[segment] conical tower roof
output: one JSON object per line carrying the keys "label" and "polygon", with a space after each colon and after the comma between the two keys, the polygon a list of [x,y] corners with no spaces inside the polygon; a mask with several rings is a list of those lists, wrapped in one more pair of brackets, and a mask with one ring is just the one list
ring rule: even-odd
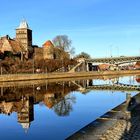
{"label": "conical tower roof", "polygon": [[26,122],[28,123],[21,123],[21,125],[25,132],[26,134],[28,132],[30,125],[30,123]]}

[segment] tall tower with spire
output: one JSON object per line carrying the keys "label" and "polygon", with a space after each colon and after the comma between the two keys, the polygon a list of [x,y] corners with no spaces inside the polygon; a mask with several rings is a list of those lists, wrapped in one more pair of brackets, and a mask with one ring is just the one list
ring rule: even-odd
{"label": "tall tower with spire", "polygon": [[26,57],[28,57],[28,54],[31,49],[32,51],[32,31],[33,30],[29,29],[28,23],[24,20],[22,21],[21,22],[19,26],[16,30],[16,40],[17,40],[22,43],[23,46],[25,51],[26,51],[27,55]]}

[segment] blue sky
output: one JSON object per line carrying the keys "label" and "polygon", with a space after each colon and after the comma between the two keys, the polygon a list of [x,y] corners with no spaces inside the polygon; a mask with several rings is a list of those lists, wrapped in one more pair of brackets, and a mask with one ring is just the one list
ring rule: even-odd
{"label": "blue sky", "polygon": [[72,44],[76,49],[77,54],[83,51],[89,53],[93,57],[105,57],[125,55],[140,55],[140,0],[68,0],[25,0],[21,1],[17,0],[9,1],[11,0],[0,0],[0,36],[8,34],[12,37],[15,37],[15,28],[19,26],[19,24],[22,19],[26,19],[30,27],[33,31],[33,43],[40,46],[47,40],[51,40],[57,35],[61,35],[65,34],[69,36],[73,43]]}

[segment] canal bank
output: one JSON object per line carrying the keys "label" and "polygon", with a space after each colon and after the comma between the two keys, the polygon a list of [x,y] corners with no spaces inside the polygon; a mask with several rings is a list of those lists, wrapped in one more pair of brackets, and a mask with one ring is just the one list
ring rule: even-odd
{"label": "canal bank", "polygon": [[[6,124],[8,120],[13,117],[13,114],[18,121],[13,120],[9,121],[8,125],[4,125],[1,129],[2,133],[1,134],[2,139],[9,140],[7,133],[8,130],[11,139],[17,139],[39,139],[43,139],[45,138],[53,140],[59,139],[62,140],[66,138],[79,130],[97,118],[101,116],[108,111],[113,108],[125,101],[126,97],[126,93],[131,91],[113,90],[93,90],[95,89],[85,91],[81,90],[78,84],[85,88],[91,86],[91,81],[92,81],[92,85],[97,85],[108,84],[112,85],[113,79],[109,80],[112,77],[104,76],[109,78],[108,80],[85,80],[81,81],[82,80],[76,80],[80,78],[75,78],[75,81],[62,82],[56,82],[54,78],[54,83],[42,83],[42,81],[35,80],[33,81],[26,81],[4,82],[8,84],[13,84],[13,87],[8,87],[1,88],[1,100],[0,104],[1,114],[0,113],[2,123]],[[21,112],[22,106],[28,109],[27,114],[32,114],[28,117],[29,123],[28,133],[24,133],[24,129],[21,123],[19,123],[18,118],[20,111],[23,115],[25,114]],[[136,76],[126,76],[128,77],[114,78],[117,80],[118,78],[119,83],[130,85],[139,85],[136,80]],[[131,92],[132,97],[133,96],[136,95],[138,91]],[[35,81],[43,84],[39,85],[34,85],[34,81]],[[104,122],[105,116],[99,121]],[[31,82],[33,85],[29,86],[27,82]],[[9,105],[11,110],[9,110],[10,113],[7,112]],[[24,116],[20,116],[23,117],[27,120]],[[10,128],[11,131],[9,131],[9,126]],[[1,85],[3,82],[1,82],[0,87]],[[26,102],[28,106],[26,106]],[[20,83],[20,85],[17,84]],[[22,85],[28,85],[26,86]]]}
{"label": "canal bank", "polygon": [[[71,136],[66,139],[69,140],[109,140],[113,139],[114,140],[118,140],[123,139],[121,140],[136,139],[140,139],[140,132],[139,134],[140,128],[140,116],[139,111],[140,113],[140,94],[137,94],[137,95],[131,98],[128,96],[127,100],[125,102],[111,110],[99,118],[89,124]],[[134,99],[133,102],[134,100],[136,101],[132,103],[132,99]]]}
{"label": "canal bank", "polygon": [[139,75],[140,74],[140,70],[126,70],[121,71],[102,71],[96,72],[98,71],[86,72],[75,72],[69,73],[71,72],[54,73],[50,73],[36,74],[13,74],[1,75],[0,78],[0,82],[15,81],[22,81],[35,80],[39,80],[48,79],[46,80],[55,79],[60,79],[71,78],[75,78],[82,77],[82,78],[86,77],[103,76],[121,76],[130,75],[128,74],[133,75],[131,74],[135,75]]}

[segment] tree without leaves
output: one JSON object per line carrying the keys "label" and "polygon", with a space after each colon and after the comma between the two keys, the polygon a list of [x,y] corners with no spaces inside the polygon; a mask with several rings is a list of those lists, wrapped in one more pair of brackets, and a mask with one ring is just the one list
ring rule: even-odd
{"label": "tree without leaves", "polygon": [[60,35],[56,36],[53,40],[54,46],[62,49],[63,51],[68,52],[72,55],[75,53],[74,49],[75,51],[74,47],[71,46],[72,42],[68,37],[67,35]]}
{"label": "tree without leaves", "polygon": [[[15,58],[6,57],[5,59],[0,61],[0,65],[1,71],[2,74],[19,73],[33,73],[33,68],[35,71],[35,73],[37,69],[40,69],[40,72],[54,72],[62,67],[62,60],[57,59],[55,60],[51,59],[53,60],[45,59],[47,60],[41,59],[36,59],[34,62],[33,59],[26,60],[22,61],[18,58],[15,57]],[[65,59],[63,61],[63,68],[64,66],[65,70],[68,70],[68,66],[73,65],[75,65],[77,62],[75,60]]]}
{"label": "tree without leaves", "polygon": [[77,102],[76,101],[76,97],[74,96],[68,95],[64,97],[63,97],[60,102],[54,105],[53,109],[58,116],[69,116],[69,115],[73,108],[72,107],[73,103]]}

